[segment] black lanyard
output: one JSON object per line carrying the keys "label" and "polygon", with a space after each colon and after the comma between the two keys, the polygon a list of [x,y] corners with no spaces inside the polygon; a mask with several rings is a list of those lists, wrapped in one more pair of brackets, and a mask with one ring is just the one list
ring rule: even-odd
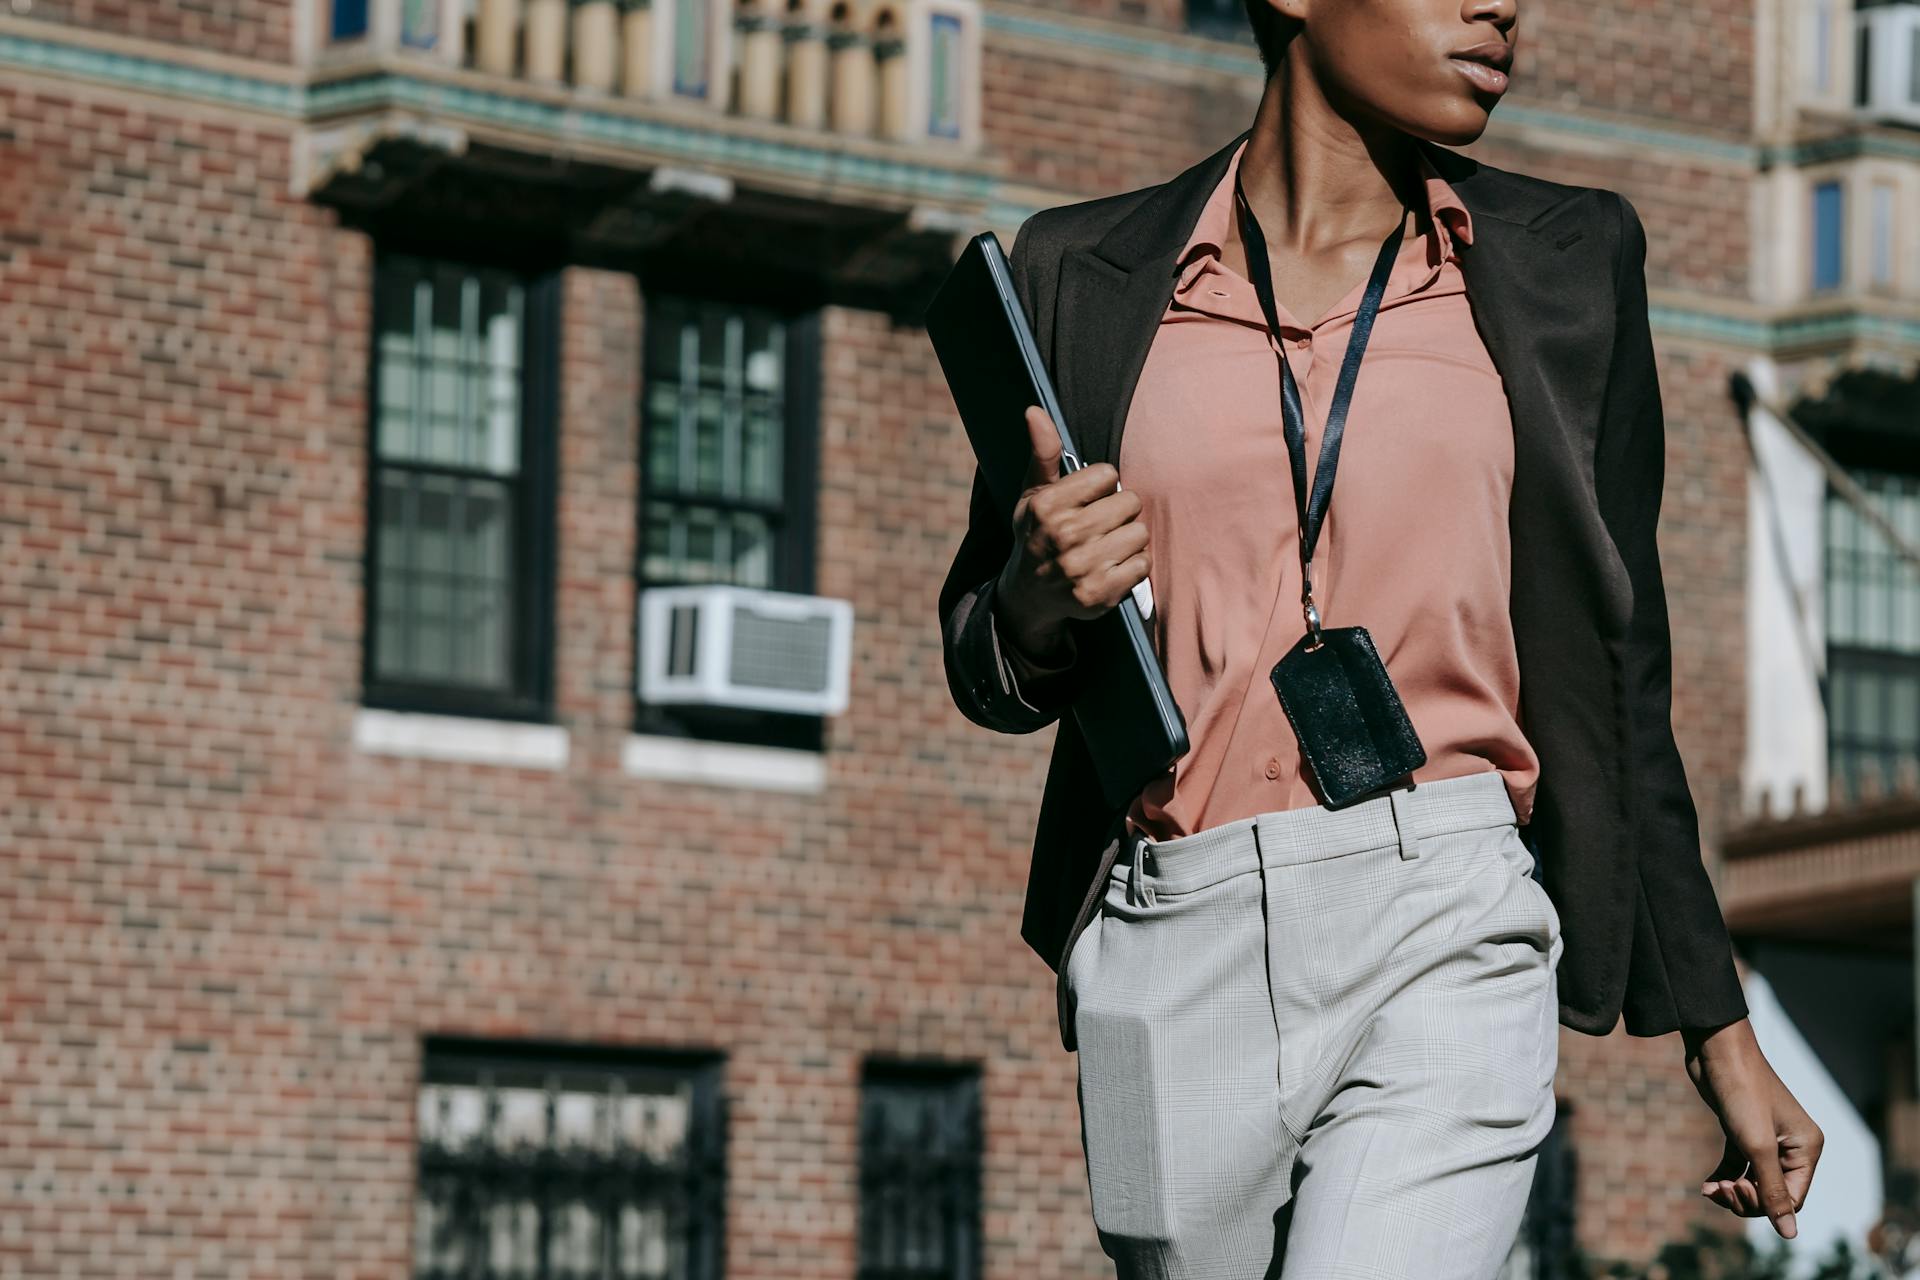
{"label": "black lanyard", "polygon": [[1252,280],[1272,336],[1280,351],[1284,437],[1289,451],[1299,524],[1303,611],[1314,646],[1319,644],[1320,618],[1312,596],[1311,559],[1330,499],[1346,415],[1365,348],[1403,236],[1405,215],[1382,244],[1357,311],[1328,413],[1310,497],[1307,492],[1304,419],[1297,386],[1285,353],[1273,291],[1267,246],[1236,173],[1235,193],[1238,222]]}

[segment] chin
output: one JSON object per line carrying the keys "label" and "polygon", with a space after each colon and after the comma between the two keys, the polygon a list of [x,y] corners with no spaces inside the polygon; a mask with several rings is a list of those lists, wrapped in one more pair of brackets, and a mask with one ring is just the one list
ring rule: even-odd
{"label": "chin", "polygon": [[1460,147],[1474,142],[1485,132],[1491,116],[1492,106],[1469,102],[1422,121],[1416,126],[1408,127],[1406,131],[1436,144],[1450,147]]}

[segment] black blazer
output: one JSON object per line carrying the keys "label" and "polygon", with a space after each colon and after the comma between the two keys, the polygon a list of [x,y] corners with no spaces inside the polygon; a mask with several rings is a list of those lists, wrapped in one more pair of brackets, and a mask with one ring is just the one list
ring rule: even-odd
{"label": "black blazer", "polygon": [[[1440,146],[1420,144],[1472,214],[1475,236],[1459,259],[1477,326],[1505,385],[1515,429],[1510,608],[1521,680],[1521,724],[1541,763],[1533,814],[1522,828],[1563,923],[1564,949],[1558,973],[1561,1024],[1594,1035],[1609,1033],[1623,1014],[1628,1034],[1646,1036],[1725,1023],[1747,1015],[1728,934],[1701,856],[1697,815],[1671,729],[1669,617],[1655,538],[1664,478],[1664,424],[1647,312],[1644,229],[1629,201],[1612,191],[1559,184],[1483,165]],[[1168,183],[1040,212],[1023,224],[1009,257],[1083,460],[1115,462],[1136,381],[1175,283],[1175,260],[1244,133]],[[975,468],[968,527],[939,595],[946,671],[954,702],[971,721],[1003,733],[1031,733],[1059,721],[1039,813],[1021,934],[1058,974],[1099,900],[1127,811],[1105,805],[1071,707],[1074,671],[1020,684],[1032,711],[1009,688],[988,625],[996,579],[1012,551],[1011,534]],[[1063,982],[1056,982],[1063,1042],[1075,1047]]]}

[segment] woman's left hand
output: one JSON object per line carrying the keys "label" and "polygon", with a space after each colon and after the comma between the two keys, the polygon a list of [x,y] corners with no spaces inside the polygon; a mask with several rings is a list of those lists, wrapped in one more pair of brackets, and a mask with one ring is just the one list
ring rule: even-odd
{"label": "woman's left hand", "polygon": [[1716,1113],[1727,1139],[1722,1158],[1703,1183],[1701,1194],[1742,1217],[1767,1215],[1780,1236],[1791,1239],[1798,1232],[1793,1214],[1803,1205],[1825,1140],[1822,1132],[1781,1081],[1761,1051],[1746,1018],[1706,1031],[1683,1030],[1687,1071],[1700,1095]]}

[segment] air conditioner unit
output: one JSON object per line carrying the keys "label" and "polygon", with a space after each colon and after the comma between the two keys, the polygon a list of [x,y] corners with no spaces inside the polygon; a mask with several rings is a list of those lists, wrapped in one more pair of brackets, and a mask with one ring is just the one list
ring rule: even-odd
{"label": "air conditioner unit", "polygon": [[1920,124],[1920,4],[1910,0],[1856,10],[1856,106],[1873,117]]}
{"label": "air conditioner unit", "polygon": [[853,605],[848,601],[811,595],[720,585],[650,587],[640,592],[637,610],[638,652],[637,694],[652,704],[699,704],[829,716],[845,711],[848,701]]}

